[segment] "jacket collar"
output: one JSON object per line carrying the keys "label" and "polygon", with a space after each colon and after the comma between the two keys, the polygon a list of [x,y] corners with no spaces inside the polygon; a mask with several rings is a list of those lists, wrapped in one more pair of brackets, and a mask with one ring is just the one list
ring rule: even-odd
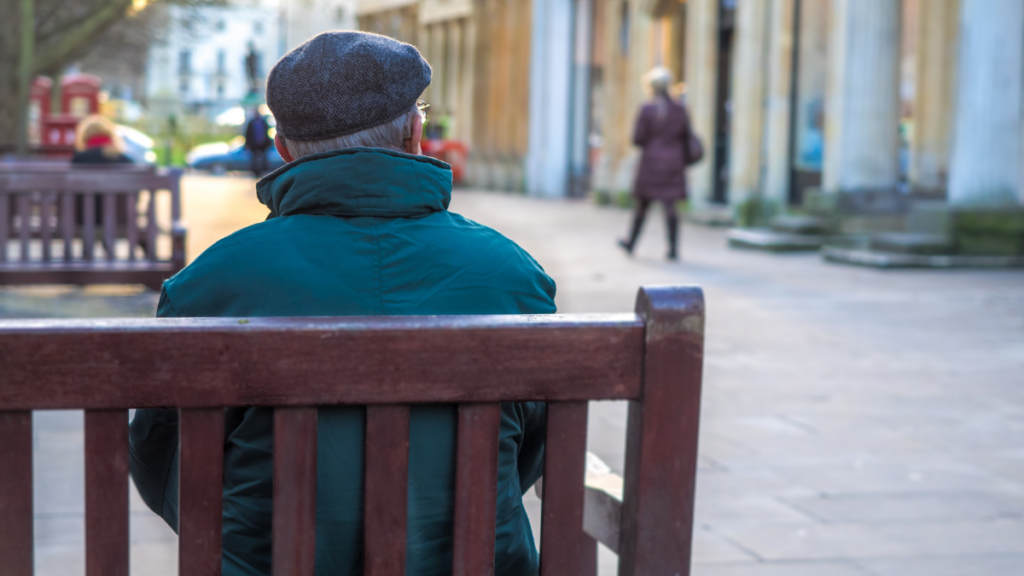
{"label": "jacket collar", "polygon": [[348,148],[303,157],[272,172],[257,183],[257,196],[271,211],[269,218],[299,214],[312,214],[337,216],[418,217],[448,209],[450,201],[452,177],[450,165],[432,158],[375,148]]}

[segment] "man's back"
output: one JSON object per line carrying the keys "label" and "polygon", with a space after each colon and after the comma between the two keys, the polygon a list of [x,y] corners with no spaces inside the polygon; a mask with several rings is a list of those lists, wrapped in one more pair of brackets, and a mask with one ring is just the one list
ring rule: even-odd
{"label": "man's back", "polygon": [[[444,164],[422,157],[370,149],[350,149],[307,157],[264,179],[258,186],[259,198],[271,208],[272,218],[223,239],[165,285],[159,311],[160,316],[307,316],[554,313],[554,283],[524,251],[496,232],[448,212],[451,173]],[[272,479],[272,419],[268,409],[229,409],[225,443],[224,574],[269,574]],[[318,412],[317,570],[322,574],[361,574],[364,410],[359,407],[336,407]],[[408,573],[447,574],[451,569],[452,496],[454,488],[455,408],[450,406],[414,406],[410,426]],[[543,404],[506,404],[502,412],[497,521],[496,574],[533,574],[538,561],[520,496],[541,474],[545,415]],[[176,428],[171,412],[141,411],[132,425],[132,473],[148,505],[176,526],[176,458],[168,458]]]}

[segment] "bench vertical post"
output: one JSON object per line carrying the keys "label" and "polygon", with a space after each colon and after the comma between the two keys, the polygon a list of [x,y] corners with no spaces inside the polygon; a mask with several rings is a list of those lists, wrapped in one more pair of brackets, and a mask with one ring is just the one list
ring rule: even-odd
{"label": "bench vertical post", "polygon": [[129,486],[128,413],[126,409],[85,410],[85,466],[86,576],[128,576],[129,566]]}
{"label": "bench vertical post", "polygon": [[225,417],[223,409],[217,408],[179,409],[179,574],[186,576],[216,576],[222,573],[222,505],[224,438]]}
{"label": "bench vertical post", "polygon": [[19,228],[20,258],[22,262],[28,262],[30,258],[31,218],[31,196],[28,192],[17,195],[17,201]]}
{"label": "bench vertical post", "polygon": [[61,193],[60,221],[63,246],[63,258],[66,263],[73,259],[75,216],[75,193],[66,191]]}
{"label": "bench vertical post", "polygon": [[704,301],[700,288],[649,287],[640,289],[635,310],[645,320],[645,346],[641,400],[629,402],[626,461],[619,569],[620,576],[690,575],[699,424],[704,333]]}
{"label": "bench vertical post", "polygon": [[147,216],[146,247],[148,260],[152,262],[157,262],[157,251],[156,247],[158,230],[157,215],[157,200],[158,196],[156,187],[149,191],[149,202],[147,208]]}
{"label": "bench vertical post", "polygon": [[96,206],[95,201],[96,197],[94,193],[89,192],[81,195],[83,204],[83,259],[87,261],[93,261],[95,252],[95,225],[96,216],[95,212]]}
{"label": "bench vertical post", "polygon": [[33,526],[32,439],[32,413],[28,411],[0,411],[0,481],[0,576],[32,576],[34,568]]}
{"label": "bench vertical post", "polygon": [[274,410],[274,466],[272,548],[272,576],[313,576],[315,571],[317,463],[317,407],[279,407]]}
{"label": "bench vertical post", "polygon": [[116,229],[117,216],[116,193],[107,192],[102,195],[103,215],[102,221],[103,225],[103,242],[106,260],[109,262],[115,261],[116,251]]}
{"label": "bench vertical post", "polygon": [[137,205],[139,193],[134,193],[124,194],[125,208],[127,215],[127,224],[126,234],[129,248],[128,253],[128,260],[133,263],[136,259],[136,251],[139,243],[138,232],[138,210]]}
{"label": "bench vertical post", "polygon": [[42,246],[42,258],[44,262],[50,262],[52,259],[52,243],[53,237],[51,225],[51,219],[53,215],[53,210],[55,206],[55,193],[49,192],[43,192],[40,204],[40,235]]}
{"label": "bench vertical post", "polygon": [[364,548],[365,576],[404,576],[406,555],[409,433],[409,422],[410,410],[408,405],[371,405],[366,408],[365,472]]}
{"label": "bench vertical post", "polygon": [[8,260],[7,255],[7,244],[11,233],[9,227],[12,216],[10,212],[12,201],[12,196],[8,193],[0,193],[0,262],[5,262]]}
{"label": "bench vertical post", "polygon": [[546,440],[541,531],[541,576],[595,576],[597,569],[597,542],[583,531],[583,517],[585,494],[586,452],[588,405],[586,401],[573,402],[549,402],[547,406],[547,436]]}
{"label": "bench vertical post", "polygon": [[500,404],[461,404],[458,409],[456,475],[453,541],[453,576],[482,576],[494,574],[496,511],[500,421],[501,417]]}

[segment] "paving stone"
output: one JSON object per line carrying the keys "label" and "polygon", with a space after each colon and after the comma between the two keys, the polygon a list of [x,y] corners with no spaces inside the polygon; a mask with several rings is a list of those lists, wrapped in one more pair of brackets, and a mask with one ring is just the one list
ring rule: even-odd
{"label": "paving stone", "polygon": [[1020,576],[1024,571],[1024,554],[992,554],[990,555],[947,555],[894,559],[869,559],[861,562],[873,574],[879,576]]}
{"label": "paving stone", "polygon": [[828,561],[826,562],[763,562],[708,564],[697,564],[693,566],[692,576],[873,576],[855,563],[844,561]]}

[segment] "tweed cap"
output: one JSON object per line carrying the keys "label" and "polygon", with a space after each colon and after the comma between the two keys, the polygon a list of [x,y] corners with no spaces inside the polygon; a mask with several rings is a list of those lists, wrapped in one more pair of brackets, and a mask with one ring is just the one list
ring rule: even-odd
{"label": "tweed cap", "polygon": [[415,47],[377,34],[349,31],[333,31],[319,34],[282,57],[270,72],[266,92],[267,104],[275,116],[278,131],[288,139],[298,141],[322,140],[351,134],[390,122],[409,112],[431,81],[431,68]]}

